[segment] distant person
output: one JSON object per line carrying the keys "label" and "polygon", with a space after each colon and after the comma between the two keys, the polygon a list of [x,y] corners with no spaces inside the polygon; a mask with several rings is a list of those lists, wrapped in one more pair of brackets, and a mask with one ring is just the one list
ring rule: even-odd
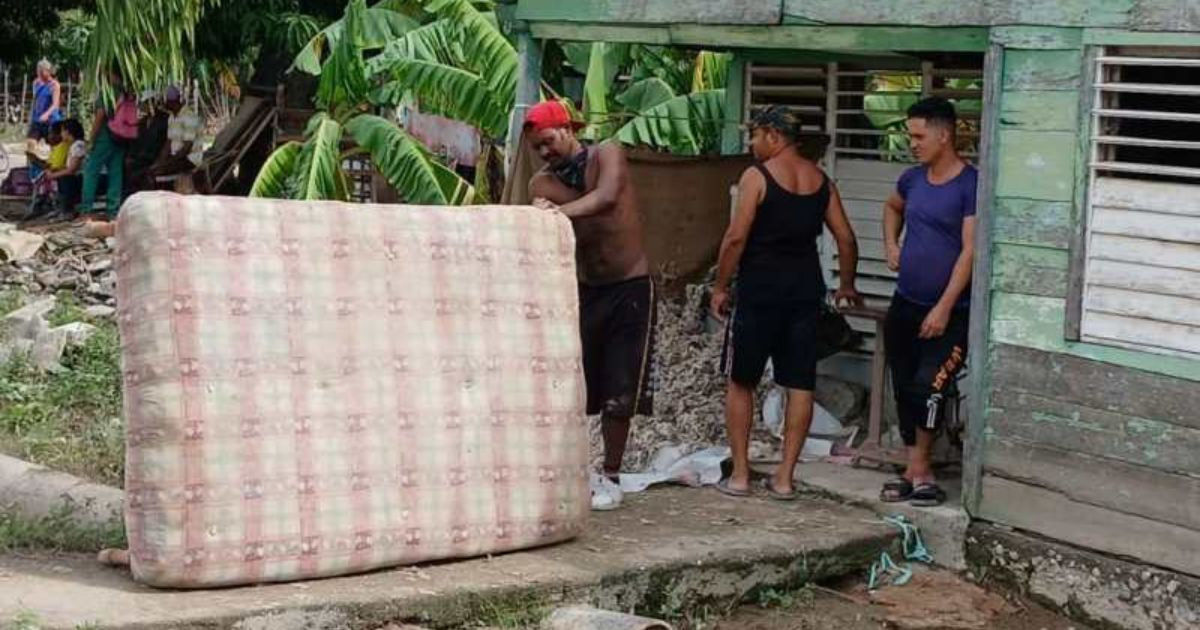
{"label": "distant person", "polygon": [[575,134],[579,126],[562,103],[548,100],[531,108],[524,123],[524,138],[547,165],[532,177],[528,188],[536,206],[560,211],[571,220],[575,234],[579,286],[583,368],[587,392],[587,415],[599,414],[604,448],[602,474],[592,478],[592,508],[599,511],[619,507],[623,498],[618,481],[633,416],[652,413],[652,376],[653,344],[656,315],[656,294],[644,249],[642,227],[624,150],[618,142],[608,142],[586,147]]}
{"label": "distant person", "polygon": [[52,167],[47,175],[56,183],[57,193],[57,212],[64,217],[71,217],[80,201],[82,188],[82,174],[87,151],[82,124],[77,119],[69,118],[61,123],[62,139],[61,145],[66,146],[65,159],[61,167]]}
{"label": "distant person", "polygon": [[944,412],[946,392],[962,367],[967,353],[969,302],[973,260],[978,171],[960,157],[956,149],[956,111],[946,99],[932,98],[915,103],[907,112],[907,124],[913,155],[921,163],[905,172],[884,206],[884,236],[888,268],[900,274],[885,325],[886,350],[898,412],[901,436],[908,449],[909,461],[903,475],[884,484],[880,499],[890,502],[907,501],[916,506],[934,506],[945,501],[945,492],[938,486],[932,467],[932,447]]}
{"label": "distant person", "polygon": [[[827,292],[817,241],[826,226],[837,241],[840,283],[834,297],[836,303],[858,304],[861,300],[855,286],[858,253],[856,238],[835,184],[796,144],[802,128],[796,116],[782,107],[770,106],[758,113],[751,123],[750,147],[758,163],[744,171],[738,184],[736,210],[720,248],[717,276],[710,304],[713,316],[726,323],[726,341],[721,364],[727,378],[726,423],[732,458],[732,473],[717,484],[718,491],[730,496],[748,496],[752,493],[748,451],[755,391],[770,359],[775,383],[788,390],[782,461],[771,480],[764,480],[763,489],[773,500],[795,499],[794,473],[813,418],[818,350],[818,323]],[[731,306],[730,285],[737,271],[736,306]]]}
{"label": "distant person", "polygon": [[200,152],[196,150],[199,136],[202,126],[199,116],[189,107],[184,104],[181,90],[174,85],[167,89],[165,96],[165,107],[169,115],[167,134],[167,140],[150,171],[153,176],[159,177],[191,172],[200,163]]}
{"label": "distant person", "polygon": [[123,193],[126,198],[139,191],[155,189],[154,167],[167,148],[168,132],[170,113],[164,102],[156,98],[151,98],[146,104],[144,114],[139,123],[139,131],[137,139],[130,144],[126,153]]}
{"label": "distant person", "polygon": [[[122,201],[125,154],[131,139],[136,137],[137,111],[137,100],[124,84],[119,74],[114,71],[109,76],[116,102],[107,103],[102,95],[98,98],[89,138],[90,146],[84,168],[82,199],[79,209],[80,214],[91,214],[93,210],[102,171],[107,170],[106,214],[109,221],[116,219]],[[120,138],[118,131],[126,136]],[[135,131],[130,132],[131,125]]]}
{"label": "distant person", "polygon": [[54,67],[47,59],[41,59],[37,65],[36,76],[33,82],[33,97],[28,138],[38,140],[45,140],[49,135],[51,125],[62,120],[61,101],[61,87],[54,74]]}

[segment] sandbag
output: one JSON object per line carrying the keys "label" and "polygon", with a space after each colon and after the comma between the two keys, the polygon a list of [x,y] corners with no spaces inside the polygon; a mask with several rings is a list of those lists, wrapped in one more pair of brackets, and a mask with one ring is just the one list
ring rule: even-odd
{"label": "sandbag", "polygon": [[588,452],[572,227],[564,216],[527,207],[438,208],[205,197],[145,191],[123,205],[117,229],[118,317],[121,332],[126,430],[126,524],[134,579],[158,587],[207,587],[331,576],[395,565],[492,553],[563,541],[579,533],[588,511]]}

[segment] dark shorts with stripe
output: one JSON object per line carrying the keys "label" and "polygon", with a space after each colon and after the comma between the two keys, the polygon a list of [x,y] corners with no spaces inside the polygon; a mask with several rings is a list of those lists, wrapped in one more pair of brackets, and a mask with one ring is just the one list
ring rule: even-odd
{"label": "dark shorts with stripe", "polygon": [[820,303],[813,299],[778,303],[739,303],[727,323],[725,341],[722,353],[722,372],[738,385],[755,387],[761,379],[768,359],[772,361],[774,381],[778,386],[811,392],[815,387],[817,358],[817,337]]}
{"label": "dark shorts with stripe", "polygon": [[603,286],[580,285],[580,303],[583,364],[587,390],[587,414],[592,415],[600,414],[614,418],[628,418],[634,415],[651,415],[653,406],[654,374],[653,360],[656,322],[656,290],[650,277],[642,276]]}
{"label": "dark shorts with stripe", "polygon": [[919,339],[920,329],[931,308],[910,301],[897,294],[893,297],[885,325],[885,343],[887,359],[891,372],[901,435],[905,445],[912,446],[916,443],[917,428],[934,431],[940,426],[945,410],[947,395],[954,388],[957,377],[964,364],[967,351],[969,311],[966,307],[954,309],[944,334],[934,339]]}

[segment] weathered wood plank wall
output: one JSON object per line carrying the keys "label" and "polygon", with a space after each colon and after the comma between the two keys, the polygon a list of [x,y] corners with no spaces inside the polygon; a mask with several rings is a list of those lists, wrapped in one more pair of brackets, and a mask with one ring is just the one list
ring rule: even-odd
{"label": "weathered wood plank wall", "polygon": [[1066,341],[1064,320],[1070,284],[1070,253],[1085,207],[1082,177],[1086,157],[1081,107],[1085,68],[1082,29],[993,28],[992,38],[1005,44],[1004,76],[999,115],[999,175],[992,207],[994,214],[990,365],[981,498],[974,515],[1087,547],[1130,556],[1187,573],[1200,574],[1200,557],[1178,551],[1200,547],[1200,365],[1189,360]]}

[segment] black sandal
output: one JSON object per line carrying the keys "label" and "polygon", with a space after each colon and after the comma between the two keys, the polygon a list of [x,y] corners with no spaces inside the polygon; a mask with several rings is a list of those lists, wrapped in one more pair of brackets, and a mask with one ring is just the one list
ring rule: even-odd
{"label": "black sandal", "polygon": [[918,507],[933,507],[941,505],[946,500],[946,494],[936,483],[930,482],[917,485],[910,495],[909,502],[912,505]]}
{"label": "black sandal", "polygon": [[898,477],[884,483],[883,487],[880,493],[880,501],[887,503],[895,503],[908,501],[914,492],[914,488],[912,483],[903,477]]}

